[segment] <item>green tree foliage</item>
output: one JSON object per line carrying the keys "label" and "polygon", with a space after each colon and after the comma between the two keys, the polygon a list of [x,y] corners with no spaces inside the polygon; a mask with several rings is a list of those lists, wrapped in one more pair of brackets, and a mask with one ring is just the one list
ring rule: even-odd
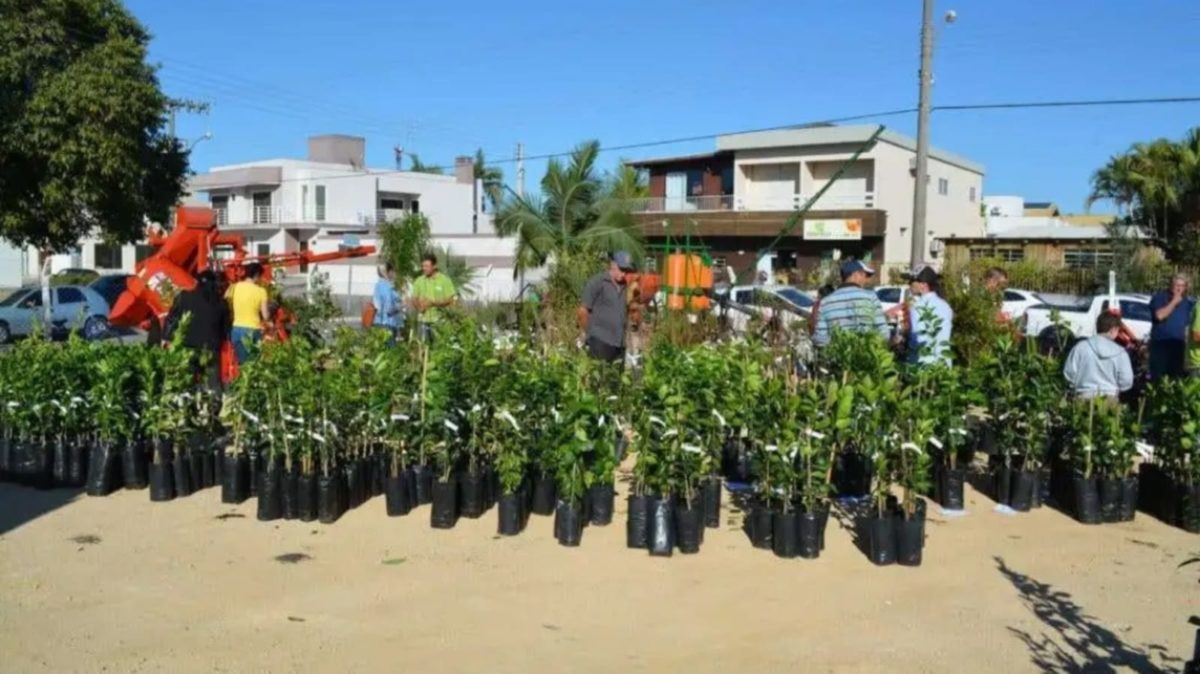
{"label": "green tree foliage", "polygon": [[504,193],[504,174],[502,170],[494,166],[487,165],[483,149],[477,149],[474,159],[474,177],[482,182],[482,188],[492,211],[496,211],[503,201]]}
{"label": "green tree foliage", "polygon": [[440,175],[444,174],[444,169],[436,165],[428,165],[423,162],[416,153],[409,153],[410,163],[410,172],[423,173],[435,175]]}
{"label": "green tree foliage", "polygon": [[1141,226],[1162,241],[1168,254],[1178,262],[1199,263],[1200,259],[1181,259],[1185,252],[1194,253],[1195,246],[1188,247],[1185,233],[1193,233],[1200,222],[1200,126],[1188,131],[1180,142],[1158,139],[1149,143],[1137,143],[1124,153],[1113,157],[1093,175],[1088,205],[1105,200],[1113,202],[1123,215],[1125,224]]}
{"label": "green tree foliage", "polygon": [[567,161],[551,159],[541,183],[541,195],[512,196],[499,209],[495,226],[500,236],[513,236],[518,238],[516,273],[541,266],[552,258],[573,258],[580,254],[596,258],[600,253],[625,250],[637,255],[642,252],[642,237],[628,210],[628,204],[613,186],[629,186],[625,180],[603,180],[594,167],[600,147],[598,141],[588,141],[577,146]]}
{"label": "green tree foliage", "polygon": [[97,230],[112,240],[126,242],[142,237],[147,219],[168,223],[169,209],[179,200],[187,170],[187,151],[163,130],[170,102],[160,88],[154,68],[145,62],[149,34],[118,0],[6,0],[0,13],[0,235],[20,245],[32,244],[44,249],[61,250],[76,245],[79,238]]}
{"label": "green tree foliage", "polygon": [[473,295],[472,283],[477,271],[467,263],[465,258],[453,255],[448,247],[431,246],[430,221],[426,215],[419,213],[409,213],[400,219],[385,223],[379,229],[381,245],[380,263],[391,264],[402,279],[413,279],[420,274],[422,257],[427,252],[435,253],[439,261],[439,270],[447,276],[462,294]]}

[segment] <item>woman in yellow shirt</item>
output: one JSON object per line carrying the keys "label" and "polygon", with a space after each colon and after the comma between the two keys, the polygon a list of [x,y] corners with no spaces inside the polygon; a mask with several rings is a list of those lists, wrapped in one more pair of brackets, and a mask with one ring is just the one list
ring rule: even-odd
{"label": "woman in yellow shirt", "polygon": [[245,276],[243,280],[229,287],[225,296],[231,307],[232,319],[231,339],[238,364],[243,364],[253,356],[262,337],[263,325],[269,320],[268,297],[267,291],[259,282],[264,270],[259,263],[251,263],[245,267]]}

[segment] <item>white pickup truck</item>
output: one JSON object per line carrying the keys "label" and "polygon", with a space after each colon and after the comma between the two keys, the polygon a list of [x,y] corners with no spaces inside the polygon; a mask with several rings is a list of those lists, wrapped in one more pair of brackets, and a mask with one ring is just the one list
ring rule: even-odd
{"label": "white pickup truck", "polygon": [[[1025,311],[1025,334],[1039,339],[1042,343],[1057,339],[1061,344],[1068,345],[1075,340],[1094,336],[1097,318],[1110,309],[1110,301],[1115,300],[1123,322],[1138,340],[1146,341],[1152,326],[1152,315],[1149,296],[1137,294],[1116,294],[1111,298],[1106,294],[1080,300],[1074,303],[1043,303],[1031,307]],[[1055,317],[1058,323],[1056,335]]]}

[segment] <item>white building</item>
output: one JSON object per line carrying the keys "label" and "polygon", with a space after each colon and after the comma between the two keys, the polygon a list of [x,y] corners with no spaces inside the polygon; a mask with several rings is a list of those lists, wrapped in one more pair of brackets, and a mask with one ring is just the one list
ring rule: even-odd
{"label": "white building", "polygon": [[[631,162],[650,171],[650,196],[638,216],[651,243],[663,243],[662,222],[667,220],[677,239],[687,222],[717,257],[741,270],[753,263],[758,253],[782,233],[788,218],[828,185],[796,227],[777,243],[770,260],[773,269],[811,269],[837,249],[842,255],[869,256],[879,264],[908,265],[911,247],[916,143],[912,138],[887,130],[868,146],[876,125],[816,126],[718,136],[714,153]],[[984,167],[953,153],[933,147],[928,164],[927,259],[937,259],[945,239],[983,235],[984,222],[980,208]],[[861,149],[860,154],[831,185],[834,174]]]}
{"label": "white building", "polygon": [[[477,269],[474,298],[492,300],[511,299],[517,294],[512,272],[515,241],[494,236],[491,214],[484,212],[483,190],[475,177],[472,159],[459,158],[453,175],[436,175],[365,167],[365,140],[353,136],[327,135],[309,138],[307,159],[271,159],[219,166],[188,181],[194,201],[212,206],[221,232],[243,235],[250,255],[267,255],[309,250],[320,252],[333,251],[345,243],[377,245],[377,225],[411,212],[422,212],[429,218],[433,241]],[[135,263],[153,251],[147,246],[111,246],[89,239],[81,244],[80,265],[102,271],[133,271]],[[320,271],[327,274],[335,294],[369,295],[377,278],[374,257],[363,260],[321,264]]]}

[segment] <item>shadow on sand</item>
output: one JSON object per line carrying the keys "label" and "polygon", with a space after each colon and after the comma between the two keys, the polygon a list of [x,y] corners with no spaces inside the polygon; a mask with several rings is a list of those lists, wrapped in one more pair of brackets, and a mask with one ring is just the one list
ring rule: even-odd
{"label": "shadow on sand", "polygon": [[1026,645],[1034,665],[1042,672],[1102,674],[1121,671],[1148,672],[1177,671],[1183,664],[1180,659],[1170,656],[1165,647],[1154,643],[1141,647],[1126,643],[1120,636],[1091,616],[1066,592],[1015,571],[1002,558],[994,557],[997,569],[1020,594],[1022,602],[1047,628],[1036,634],[1012,627],[1008,630]]}
{"label": "shadow on sand", "polygon": [[43,490],[7,483],[0,483],[0,534],[4,534],[47,513],[51,512],[70,503],[84,494],[82,488],[60,488]]}

